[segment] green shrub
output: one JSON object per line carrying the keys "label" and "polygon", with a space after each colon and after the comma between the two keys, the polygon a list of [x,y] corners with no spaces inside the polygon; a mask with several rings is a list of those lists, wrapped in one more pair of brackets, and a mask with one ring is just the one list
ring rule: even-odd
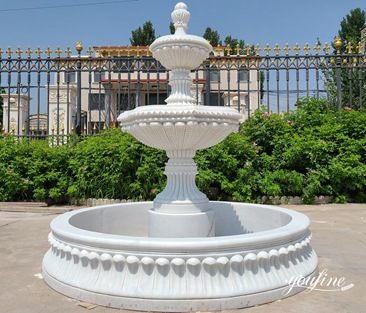
{"label": "green shrub", "polygon": [[1,201],[38,200],[43,200],[51,202],[61,202],[65,201],[65,196],[70,180],[68,171],[69,149],[66,147],[50,147],[47,141],[41,140],[34,140],[29,143],[26,139],[18,140],[9,136],[4,136],[0,142],[0,167],[2,170],[0,173],[0,192]]}
{"label": "green shrub", "polygon": [[[195,158],[199,171],[196,180],[198,188],[214,200],[228,200],[252,202],[260,202],[263,196],[301,196],[305,203],[312,203],[316,195],[330,195],[338,202],[353,201],[366,203],[366,111],[344,108],[340,113],[328,107],[327,101],[307,98],[297,102],[298,109],[290,113],[278,114],[257,110],[250,120],[242,124],[238,133],[229,135],[226,139],[217,145],[208,149],[197,151]],[[122,132],[118,129],[111,129],[99,135],[83,137],[70,136],[67,145],[53,147],[47,140],[23,140],[7,135],[0,136],[0,201],[43,200],[50,203],[63,202],[72,196],[79,199],[92,198],[107,198],[141,200],[151,200],[165,187],[166,179],[163,173],[167,158],[165,152],[145,146],[130,135]]]}
{"label": "green shrub", "polygon": [[243,198],[250,199],[251,197],[250,183],[248,179],[252,166],[251,163],[256,159],[256,147],[245,139],[241,133],[229,135],[224,141],[208,149],[198,151],[195,158],[199,171],[199,173],[196,179],[197,185],[200,190],[210,196],[211,199],[224,200],[231,198],[238,200]]}
{"label": "green shrub", "polygon": [[154,193],[162,189],[163,181],[163,166],[166,161],[165,152],[150,148],[140,143],[128,134],[122,133],[120,129],[112,129],[101,134],[102,135],[87,137],[76,145],[72,150],[69,166],[73,182],[68,190],[69,196],[83,199],[88,198],[138,199],[151,199]]}

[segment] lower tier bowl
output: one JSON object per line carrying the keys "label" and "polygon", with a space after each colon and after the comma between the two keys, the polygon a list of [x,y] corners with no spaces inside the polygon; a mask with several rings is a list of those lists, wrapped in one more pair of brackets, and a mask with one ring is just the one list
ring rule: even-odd
{"label": "lower tier bowl", "polygon": [[203,311],[242,308],[270,302],[287,297],[302,290],[306,286],[290,288],[290,282],[297,277],[311,277],[317,274],[318,261],[316,254],[309,244],[311,236],[309,228],[309,219],[301,213],[273,206],[227,202],[210,202],[210,208],[215,212],[215,236],[195,238],[148,238],[148,212],[153,207],[153,202],[138,202],[86,208],[66,213],[54,219],[51,223],[51,232],[49,236],[51,247],[43,258],[43,275],[46,282],[55,290],[70,297],[104,306],[143,311],[176,312]]}

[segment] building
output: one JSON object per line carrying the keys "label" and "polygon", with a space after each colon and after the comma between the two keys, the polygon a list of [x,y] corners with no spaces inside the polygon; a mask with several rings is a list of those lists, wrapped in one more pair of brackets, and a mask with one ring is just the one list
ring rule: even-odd
{"label": "building", "polygon": [[[145,105],[163,104],[170,92],[169,79],[169,72],[156,60],[152,57],[148,47],[120,46],[95,46],[93,51],[89,48],[87,56],[70,56],[70,52],[66,51],[67,56],[48,59],[50,69],[40,73],[45,77],[50,71],[53,76],[45,84],[47,92],[46,100],[47,118],[40,112],[30,115],[31,98],[26,95],[10,95],[11,101],[6,93],[2,95],[4,103],[3,126],[5,130],[10,128],[15,134],[44,134],[45,130],[49,134],[63,135],[71,132],[75,129],[79,94],[81,107],[81,132],[91,134],[95,133],[112,125],[117,125],[117,118],[121,112]],[[210,105],[231,106],[237,108],[243,115],[243,121],[256,109],[260,106],[260,83],[258,70],[250,70],[250,65],[259,60],[231,54],[227,47],[215,47],[214,51],[202,66],[191,73],[193,83],[191,89],[192,94],[197,100],[197,105]],[[10,126],[8,120],[10,103]],[[42,121],[35,120],[41,117]]]}

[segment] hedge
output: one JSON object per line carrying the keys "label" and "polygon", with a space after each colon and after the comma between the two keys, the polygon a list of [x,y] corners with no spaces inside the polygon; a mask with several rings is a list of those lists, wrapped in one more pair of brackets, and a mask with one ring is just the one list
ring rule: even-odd
{"label": "hedge", "polygon": [[[208,149],[198,151],[195,158],[199,171],[196,181],[199,189],[207,194],[210,199],[255,202],[261,202],[263,197],[275,196],[280,197],[301,196],[305,203],[311,203],[317,195],[332,195],[336,202],[366,202],[366,111],[343,108],[340,113],[327,107],[326,101],[307,98],[299,101],[297,110],[288,113],[278,114],[257,110],[250,120],[242,124],[238,133],[232,134],[219,144]],[[19,139],[11,135],[0,135],[0,201],[26,201],[39,200],[55,203],[67,202],[71,198],[83,199],[96,198],[143,200],[152,200],[158,192],[162,191],[166,183],[163,172],[167,159],[165,152],[145,146],[128,134],[123,133],[118,129],[111,129],[99,135],[84,137],[71,136],[67,145],[53,147],[47,140],[37,140]]]}

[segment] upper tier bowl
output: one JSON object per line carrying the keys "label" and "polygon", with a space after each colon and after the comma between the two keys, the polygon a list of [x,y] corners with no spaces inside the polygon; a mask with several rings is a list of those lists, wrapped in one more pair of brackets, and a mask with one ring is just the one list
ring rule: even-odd
{"label": "upper tier bowl", "polygon": [[220,142],[227,137],[230,133],[238,131],[238,121],[241,117],[237,110],[227,107],[198,106],[197,105],[174,107],[167,105],[141,106],[131,111],[127,111],[121,114],[118,119],[122,126],[122,130],[131,134],[137,139],[147,145],[156,148],[168,151],[177,150],[188,150],[193,151],[210,147]]}
{"label": "upper tier bowl", "polygon": [[194,69],[198,67],[207,57],[212,50],[212,47],[207,40],[194,35],[184,34],[180,35],[174,34],[176,35],[169,35],[161,37],[156,40],[151,44],[150,49],[154,57],[160,61],[164,67],[170,70],[179,68]]}

